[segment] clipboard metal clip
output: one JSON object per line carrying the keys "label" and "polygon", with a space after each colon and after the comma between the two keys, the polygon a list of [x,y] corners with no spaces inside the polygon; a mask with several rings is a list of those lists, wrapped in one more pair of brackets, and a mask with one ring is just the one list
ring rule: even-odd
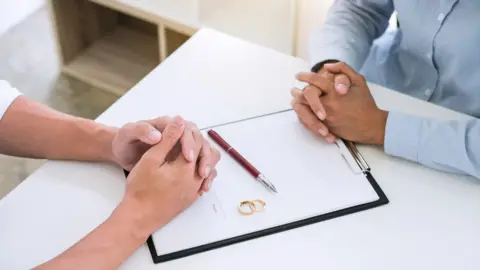
{"label": "clipboard metal clip", "polygon": [[[361,154],[358,150],[356,146],[353,142],[345,140],[342,139],[341,141],[337,142],[336,143],[339,148],[342,155],[349,166],[353,172],[354,173],[363,173],[370,172],[370,167]],[[348,155],[345,150],[345,148],[348,152]]]}

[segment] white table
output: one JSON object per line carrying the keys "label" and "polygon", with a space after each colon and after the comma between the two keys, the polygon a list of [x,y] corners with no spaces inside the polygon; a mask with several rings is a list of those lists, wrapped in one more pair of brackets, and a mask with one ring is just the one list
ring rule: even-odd
{"label": "white table", "polygon": [[[341,269],[479,269],[480,233],[480,180],[437,172],[406,161],[390,157],[373,147],[360,147],[371,168],[374,176],[391,201],[386,206],[336,219],[158,265],[153,264],[147,247],[143,246],[123,265],[121,269]],[[201,126],[205,126],[289,108],[289,89],[294,83],[293,75],[299,71],[308,70],[308,65],[301,60],[209,30],[202,30],[192,39],[98,118],[99,122],[119,126],[127,122],[163,115],[180,114]],[[26,269],[55,256],[73,244],[106,219],[122,197],[125,181],[121,170],[111,165],[68,162],[48,162],[0,202],[0,269]],[[382,107],[449,119],[467,117],[371,84],[375,98]]]}

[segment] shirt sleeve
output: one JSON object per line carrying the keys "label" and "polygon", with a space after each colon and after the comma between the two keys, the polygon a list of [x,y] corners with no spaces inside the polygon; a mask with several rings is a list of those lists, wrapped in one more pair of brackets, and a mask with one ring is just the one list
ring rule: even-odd
{"label": "shirt sleeve", "polygon": [[328,59],[335,59],[344,62],[356,70],[360,70],[369,53],[373,41],[384,33],[388,26],[390,17],[392,16],[394,9],[392,0],[335,0],[328,13],[325,23],[313,32],[309,43],[310,59],[312,66]]}
{"label": "shirt sleeve", "polygon": [[411,160],[432,168],[447,172],[470,175],[480,179],[480,119],[444,121],[440,120],[424,118],[411,115],[394,112],[390,112],[388,117],[385,138],[385,152],[389,154]]}
{"label": "shirt sleeve", "polygon": [[5,113],[14,100],[19,96],[20,96],[20,92],[16,89],[10,86],[11,85],[7,82],[2,80],[0,80],[0,120],[2,119]]}

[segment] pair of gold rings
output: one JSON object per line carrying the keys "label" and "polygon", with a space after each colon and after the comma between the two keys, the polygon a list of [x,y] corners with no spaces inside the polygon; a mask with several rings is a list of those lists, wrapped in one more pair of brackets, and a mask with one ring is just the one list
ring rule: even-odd
{"label": "pair of gold rings", "polygon": [[250,200],[246,201],[241,201],[238,207],[239,212],[243,215],[251,215],[255,213],[256,212],[260,212],[264,211],[266,207],[266,203],[262,200]]}

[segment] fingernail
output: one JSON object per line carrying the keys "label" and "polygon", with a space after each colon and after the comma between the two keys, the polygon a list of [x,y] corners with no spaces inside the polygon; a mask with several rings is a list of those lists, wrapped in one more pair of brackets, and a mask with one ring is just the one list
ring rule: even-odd
{"label": "fingernail", "polygon": [[154,130],[156,131],[152,131],[148,136],[148,139],[151,141],[157,141],[161,139],[161,134],[158,130]]}
{"label": "fingernail", "polygon": [[327,130],[326,130],[322,128],[321,128],[317,131],[323,136],[327,136],[328,133]]}
{"label": "fingernail", "polygon": [[188,157],[189,157],[189,161],[193,161],[194,159],[194,151],[192,150],[190,150]]}
{"label": "fingernail", "polygon": [[209,166],[206,166],[205,169],[204,173],[205,173],[204,177],[206,178],[210,175],[211,169]]}
{"label": "fingernail", "polygon": [[212,184],[212,180],[209,180],[207,186],[207,187],[210,191]]}
{"label": "fingernail", "polygon": [[317,116],[320,120],[324,120],[325,118],[325,114],[323,112],[319,111],[317,112]]}
{"label": "fingernail", "polygon": [[347,86],[344,84],[338,84],[337,83],[336,88],[338,91],[347,92],[348,90]]}

